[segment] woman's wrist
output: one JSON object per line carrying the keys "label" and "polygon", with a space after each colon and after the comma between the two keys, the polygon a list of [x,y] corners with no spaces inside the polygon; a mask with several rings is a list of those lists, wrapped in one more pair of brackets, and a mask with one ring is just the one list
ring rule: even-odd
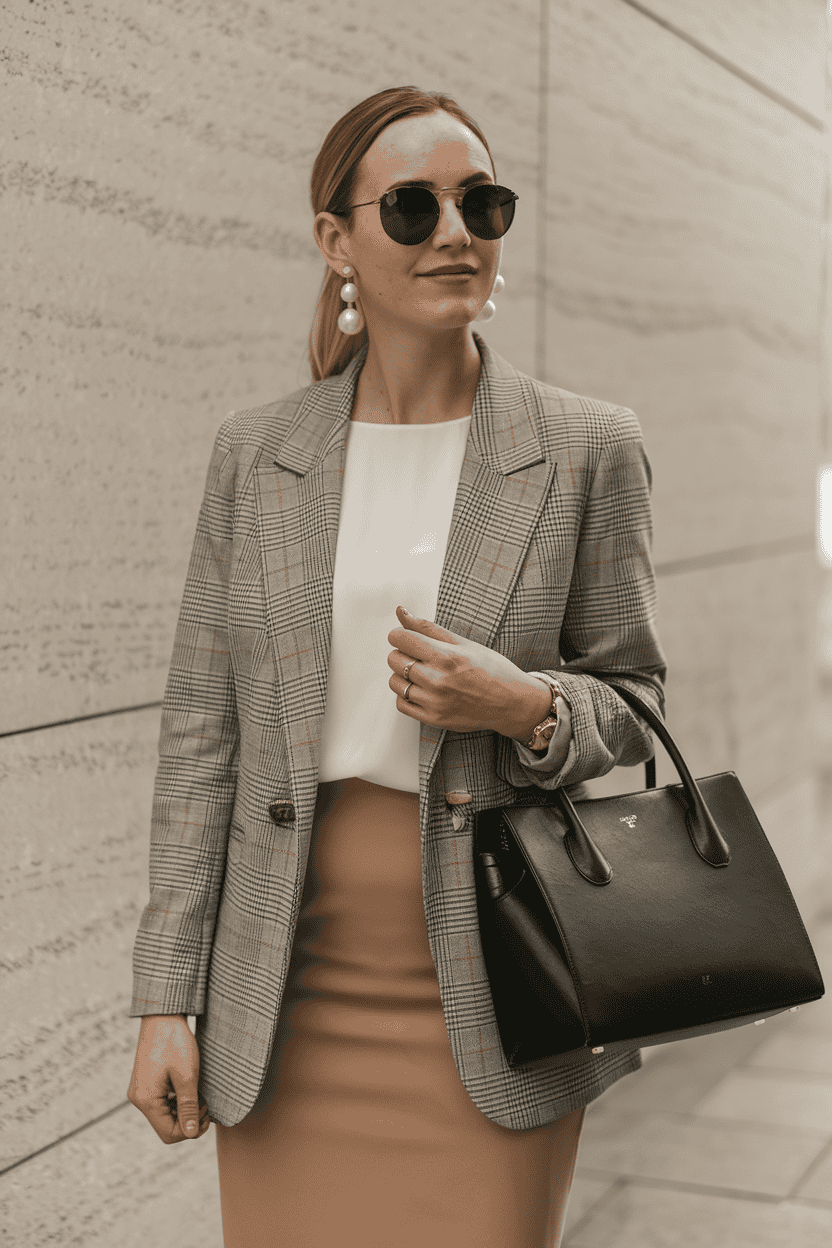
{"label": "woman's wrist", "polygon": [[552,692],[550,686],[536,677],[531,677],[515,701],[514,706],[516,713],[515,719],[504,734],[520,742],[525,745],[531,737],[534,730],[550,713],[552,702]]}

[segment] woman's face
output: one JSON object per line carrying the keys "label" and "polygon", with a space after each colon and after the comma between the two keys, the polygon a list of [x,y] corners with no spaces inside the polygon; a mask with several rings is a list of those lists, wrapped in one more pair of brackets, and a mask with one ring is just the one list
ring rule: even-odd
{"label": "woman's face", "polygon": [[[363,205],[402,183],[423,182],[437,195],[442,212],[434,233],[421,245],[399,245],[383,231],[378,203],[356,208],[347,220],[320,213],[316,219],[315,234],[328,261],[340,275],[344,263],[352,265],[358,290],[357,305],[363,312],[371,334],[373,321],[382,319],[387,327],[396,322],[404,328],[452,328],[466,325],[474,320],[492,291],[499,266],[502,240],[481,240],[467,230],[458,207],[463,191],[441,192],[441,188],[494,182],[490,159],[481,141],[457,119],[442,111],[403,119],[388,126],[368,150],[359,167],[349,203]],[[334,228],[318,225],[322,218],[339,224]],[[456,274],[437,272],[457,268]]]}

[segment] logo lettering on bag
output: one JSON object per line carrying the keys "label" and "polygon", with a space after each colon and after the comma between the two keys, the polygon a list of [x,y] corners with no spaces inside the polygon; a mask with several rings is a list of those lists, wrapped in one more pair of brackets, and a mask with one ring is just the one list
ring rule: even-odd
{"label": "logo lettering on bag", "polygon": [[620,817],[620,821],[627,823],[632,830],[637,819],[637,815],[628,815]]}
{"label": "logo lettering on bag", "polygon": [[711,976],[709,975],[702,975],[702,981],[704,985],[710,984],[711,980]]}

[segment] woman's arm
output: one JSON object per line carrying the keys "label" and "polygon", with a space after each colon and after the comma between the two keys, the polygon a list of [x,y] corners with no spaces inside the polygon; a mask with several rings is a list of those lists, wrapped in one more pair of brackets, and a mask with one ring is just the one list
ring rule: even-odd
{"label": "woman's arm", "polygon": [[562,761],[552,749],[557,731],[537,766],[527,757],[532,754],[517,742],[511,756],[512,783],[534,783],[548,790],[606,774],[616,765],[635,765],[653,755],[652,736],[641,718],[603,681],[603,673],[623,678],[663,716],[666,662],[655,628],[656,592],[652,562],[651,471],[637,418],[629,409],[619,408],[611,412],[586,502],[560,640],[563,667],[546,672],[559,681],[571,715],[568,748]]}
{"label": "woman's arm", "polygon": [[133,997],[129,1017],[170,1014],[198,1015],[204,1011],[205,986],[226,856],[228,832],[235,797],[239,748],[239,729],[227,630],[227,608],[235,471],[227,419],[217,434],[208,470],[176,631],[162,709],[158,764],[153,797],[150,837],[150,899],[141,917],[133,952]]}

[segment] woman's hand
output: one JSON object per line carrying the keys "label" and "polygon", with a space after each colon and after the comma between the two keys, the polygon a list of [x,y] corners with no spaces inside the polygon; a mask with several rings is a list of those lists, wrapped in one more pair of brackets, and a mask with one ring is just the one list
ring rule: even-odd
{"label": "woman's hand", "polygon": [[198,1095],[199,1057],[198,1045],[184,1014],[146,1016],[142,1018],[135,1060],[127,1097],[147,1118],[162,1141],[168,1144],[199,1138],[207,1131],[211,1121],[205,1100]]}
{"label": "woman's hand", "polygon": [[[516,739],[528,738],[534,728],[545,716],[551,703],[551,694],[541,680],[526,673],[505,656],[488,647],[444,629],[433,622],[412,617],[399,606],[396,612],[403,625],[388,633],[388,641],[396,647],[387,658],[394,674],[387,683],[397,695],[397,710],[426,724],[455,731],[493,730]],[[410,682],[408,701],[401,695]],[[403,669],[409,664],[408,677],[404,678]]]}

